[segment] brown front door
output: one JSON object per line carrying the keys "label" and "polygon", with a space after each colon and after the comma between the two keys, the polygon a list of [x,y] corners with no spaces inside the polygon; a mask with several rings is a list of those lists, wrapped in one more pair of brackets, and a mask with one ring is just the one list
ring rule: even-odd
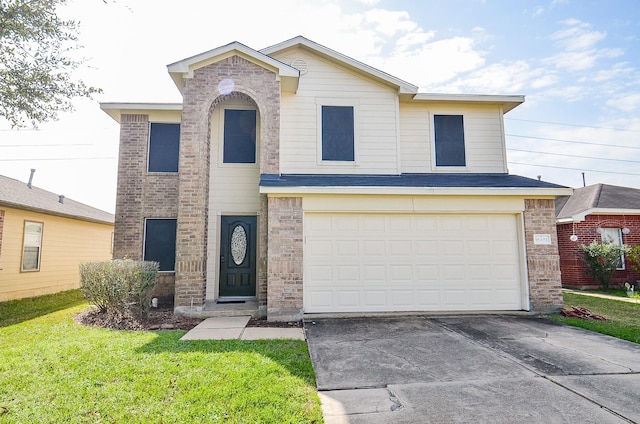
{"label": "brown front door", "polygon": [[256,295],[256,238],[257,220],[256,216],[221,216],[220,270],[220,284],[219,297],[243,297]]}

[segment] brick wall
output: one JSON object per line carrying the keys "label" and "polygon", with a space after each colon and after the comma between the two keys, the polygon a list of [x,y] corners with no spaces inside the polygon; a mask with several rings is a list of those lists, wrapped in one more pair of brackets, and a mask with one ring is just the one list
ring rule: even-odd
{"label": "brick wall", "polygon": [[[249,99],[257,106],[260,117],[260,163],[261,173],[279,173],[279,138],[280,84],[274,73],[238,56],[233,56],[195,70],[193,77],[184,79],[180,161],[178,222],[177,229],[175,302],[176,308],[192,305],[198,308],[204,306],[206,287],[207,227],[209,180],[211,115],[216,106],[229,97],[238,96]],[[234,82],[234,91],[226,95],[220,93],[218,87],[220,82],[230,79]],[[258,275],[264,277],[264,261],[258,261]],[[266,240],[261,240],[260,249],[267,249]],[[265,289],[259,283],[258,294]]]}
{"label": "brick wall", "polygon": [[[557,237],[555,225],[555,208],[553,199],[526,199],[524,215],[525,239],[531,306],[532,310],[539,312],[555,311],[561,308],[563,304],[561,288],[561,283]],[[534,245],[534,234],[550,234],[552,239],[552,245]]]}
{"label": "brick wall", "polygon": [[302,313],[303,303],[303,222],[302,199],[298,197],[269,197],[268,202],[268,231],[269,235],[267,316],[269,320],[286,320],[299,319]]}
{"label": "brick wall", "polygon": [[[143,259],[144,222],[145,218],[176,218],[178,201],[178,174],[172,173],[147,174],[147,166],[149,127],[149,119],[147,115],[125,115],[121,116],[118,176],[114,236],[114,258],[128,258],[138,260]],[[153,294],[165,304],[173,301],[174,273],[163,273],[160,278],[158,288]]]}
{"label": "brick wall", "polygon": [[[589,276],[586,264],[581,260],[582,254],[578,246],[584,244],[589,244],[594,240],[601,242],[601,237],[596,228],[629,228],[631,232],[622,235],[624,244],[631,245],[640,245],[640,216],[608,215],[590,215],[582,222],[562,224],[557,226],[557,232],[559,243],[561,276],[563,286],[574,288],[598,288],[598,283]],[[634,273],[627,260],[625,270],[616,271],[612,281],[612,285],[623,285],[625,281],[634,282],[640,279],[640,274]],[[571,242],[570,237],[575,232],[578,237],[577,242]]]}

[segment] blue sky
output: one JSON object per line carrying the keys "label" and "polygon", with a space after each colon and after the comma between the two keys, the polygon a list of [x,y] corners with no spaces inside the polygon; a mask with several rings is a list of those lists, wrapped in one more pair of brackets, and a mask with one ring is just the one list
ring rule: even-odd
{"label": "blue sky", "polygon": [[80,43],[85,47],[75,54],[88,60],[77,76],[105,91],[91,100],[76,101],[76,113],[62,114],[57,122],[42,124],[37,131],[30,129],[15,131],[0,121],[0,174],[27,181],[30,168],[37,168],[34,185],[108,211],[114,212],[117,174],[118,124],[100,110],[97,102],[178,102],[179,94],[167,72],[165,65],[236,40],[258,50],[299,34],[419,86],[421,92],[484,94],[525,94],[527,102],[504,116],[510,173],[575,187],[582,186],[582,171],[587,184],[604,183],[640,188],[640,2],[633,0],[553,0],[537,1],[491,0],[406,1],[376,0],[279,1],[237,0],[230,2],[199,0],[164,1],[154,0],[119,0],[105,4],[99,0],[70,0],[59,14],[80,21]]}

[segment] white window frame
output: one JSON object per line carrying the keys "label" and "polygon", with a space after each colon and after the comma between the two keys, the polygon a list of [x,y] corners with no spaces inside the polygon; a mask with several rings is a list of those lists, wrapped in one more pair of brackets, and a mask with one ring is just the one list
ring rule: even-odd
{"label": "white window frame", "polygon": [[[429,112],[430,139],[431,157],[431,170],[438,172],[457,172],[469,169],[469,155],[468,140],[467,115],[459,111],[447,110],[439,110],[436,112]],[[435,115],[455,115],[462,116],[463,124],[464,143],[465,161],[465,166],[436,166],[436,151],[435,128]]]}
{"label": "white window frame", "polygon": [[[260,124],[260,116],[258,108],[250,102],[243,103],[239,102],[232,102],[219,106],[218,125],[218,135],[219,139],[218,148],[218,167],[254,167],[259,165],[259,160],[260,133],[261,129]],[[224,121],[225,111],[226,109],[235,110],[256,110],[256,134],[255,161],[252,163],[228,163],[224,162]]]}
{"label": "white window frame", "polygon": [[[24,220],[23,237],[22,249],[21,266],[21,272],[36,272],[40,271],[41,264],[42,244],[44,226],[43,222],[30,221]],[[32,269],[33,268],[26,269],[24,261],[25,261],[25,247],[38,247],[37,264],[36,268]],[[28,235],[27,231],[27,227],[32,225],[37,225],[40,229],[39,234],[35,235]]]}
{"label": "white window frame", "polygon": [[[600,232],[602,243],[614,243],[618,245],[618,246],[622,246],[623,244],[622,232],[620,228],[601,228],[602,231]],[[625,263],[625,257],[623,252],[620,256],[621,263],[621,267],[617,267],[616,270],[626,270]]]}
{"label": "white window frame", "polygon": [[[321,166],[355,167],[359,165],[359,109],[359,103],[357,99],[344,99],[336,98],[332,99],[321,98],[316,99],[317,113],[317,164]],[[353,109],[354,120],[353,124],[354,132],[354,161],[322,160],[322,146],[323,142],[322,135],[322,107],[324,106],[352,107]]]}

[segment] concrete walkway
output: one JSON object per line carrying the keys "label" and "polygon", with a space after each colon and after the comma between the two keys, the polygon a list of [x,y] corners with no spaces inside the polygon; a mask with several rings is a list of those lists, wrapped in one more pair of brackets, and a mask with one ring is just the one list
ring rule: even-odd
{"label": "concrete walkway", "polygon": [[290,328],[268,327],[246,327],[251,316],[230,316],[228,317],[215,317],[206,319],[184,335],[180,340],[249,340],[272,339],[290,339],[305,340],[303,328],[294,327]]}

